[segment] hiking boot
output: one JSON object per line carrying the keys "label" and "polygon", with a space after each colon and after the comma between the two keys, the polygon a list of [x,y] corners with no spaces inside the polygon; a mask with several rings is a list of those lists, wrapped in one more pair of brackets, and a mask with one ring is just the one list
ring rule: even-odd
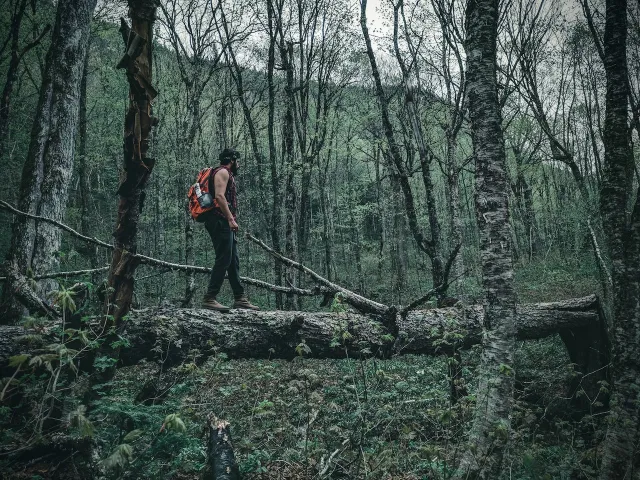
{"label": "hiking boot", "polygon": [[230,308],[221,304],[217,301],[215,297],[212,297],[205,295],[202,302],[202,308],[208,309],[221,312],[229,312]]}
{"label": "hiking boot", "polygon": [[243,295],[241,296],[236,297],[232,308],[242,309],[259,310],[260,310],[260,308],[250,303],[246,296]]}

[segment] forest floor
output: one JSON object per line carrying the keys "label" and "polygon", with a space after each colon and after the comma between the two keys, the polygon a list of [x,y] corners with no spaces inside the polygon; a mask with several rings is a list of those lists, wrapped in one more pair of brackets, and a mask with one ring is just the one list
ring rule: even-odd
{"label": "forest floor", "polygon": [[[164,370],[161,362],[148,362],[118,370],[109,394],[98,400],[90,418],[103,458],[120,459],[123,443],[132,446],[125,463],[107,472],[108,478],[137,479],[198,479],[206,463],[206,420],[210,412],[230,422],[236,455],[244,479],[366,478],[371,479],[446,479],[457,462],[472,411],[475,371],[479,358],[479,347],[461,355],[469,394],[453,406],[450,401],[446,358],[408,355],[387,359],[312,360],[301,357],[292,360],[229,360],[222,353],[197,366],[195,362]],[[597,446],[603,434],[603,414],[577,414],[570,403],[568,386],[575,373],[558,337],[518,344],[516,357],[517,401],[513,417],[514,441],[507,457],[510,479],[593,479]],[[518,271],[519,299],[523,302],[551,301],[591,294],[598,288],[589,269],[574,265],[563,268],[522,267]],[[65,473],[49,476],[50,464],[37,462],[27,467],[0,463],[0,471],[15,479],[65,478]],[[166,417],[177,413],[177,422]],[[126,435],[134,427],[135,435]]]}

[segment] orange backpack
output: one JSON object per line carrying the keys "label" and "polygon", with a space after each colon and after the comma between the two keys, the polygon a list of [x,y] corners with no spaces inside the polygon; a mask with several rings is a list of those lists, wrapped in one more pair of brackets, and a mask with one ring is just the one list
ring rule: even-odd
{"label": "orange backpack", "polygon": [[205,220],[202,214],[211,210],[214,208],[214,200],[209,188],[211,172],[215,169],[208,167],[203,169],[199,172],[195,183],[190,187],[188,192],[189,206],[189,210],[192,218],[196,221],[201,222]]}

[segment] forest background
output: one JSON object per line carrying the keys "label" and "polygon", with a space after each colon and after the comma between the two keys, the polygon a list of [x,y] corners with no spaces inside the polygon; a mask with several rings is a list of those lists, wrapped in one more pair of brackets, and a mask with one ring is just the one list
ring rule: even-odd
{"label": "forest background", "polygon": [[[185,208],[186,191],[200,168],[216,164],[219,150],[231,146],[243,153],[239,181],[239,226],[329,279],[375,301],[403,306],[438,285],[438,268],[453,258],[448,294],[472,305],[483,298],[474,195],[474,161],[465,101],[464,10],[456,1],[380,3],[372,36],[402,163],[396,163],[389,149],[359,22],[360,6],[347,1],[275,2],[278,28],[270,31],[268,9],[260,2],[232,2],[222,5],[198,0],[168,0],[159,7],[153,50],[153,78],[159,94],[152,107],[158,122],[148,152],[157,162],[149,181],[138,233],[138,252],[176,264],[211,266],[214,256],[205,230],[190,220]],[[596,207],[603,177],[605,72],[594,36],[602,37],[604,7],[596,2],[548,2],[517,0],[502,3],[498,42],[498,79],[507,157],[511,232],[519,302],[546,302],[607,291],[607,277],[601,274],[593,247],[602,244]],[[80,96],[80,114],[70,188],[63,221],[86,235],[109,241],[117,220],[116,200],[122,156],[122,120],[128,101],[126,77],[113,67],[122,59],[122,41],[116,19],[126,13],[119,4],[100,3],[95,10]],[[18,44],[28,46],[14,72],[6,47],[0,72],[12,89],[3,108],[1,146],[4,180],[0,186],[0,198],[17,205],[21,173],[29,146],[49,38],[44,26],[53,22],[55,6],[43,1],[32,7],[21,0],[6,0],[0,19],[7,33],[20,7],[25,11]],[[568,478],[579,470],[588,479],[593,465],[590,451],[599,438],[581,438],[598,420],[569,418],[543,440],[534,434],[519,439],[528,445],[516,462],[524,478]],[[523,408],[522,418],[565,403],[563,384],[572,374],[558,338],[520,347],[520,389],[543,400]],[[198,305],[207,276],[140,266],[136,275],[135,306]],[[391,366],[391,370],[438,373],[432,382],[439,427],[424,438],[398,409],[397,433],[408,449],[416,437],[427,443],[454,428],[442,412],[451,412],[446,395],[446,366],[418,358]],[[276,285],[313,286],[303,275],[284,269],[255,244],[240,240],[241,274]],[[76,270],[104,267],[110,263],[110,253],[65,236],[47,269]],[[264,309],[320,310],[320,300],[277,294],[250,286],[250,298]],[[633,100],[640,92],[640,16],[636,5],[629,9],[628,61]],[[273,465],[276,450],[255,439],[240,451],[246,473],[265,474],[263,464]],[[431,451],[409,466],[378,466],[380,475],[393,468],[447,476],[447,469]],[[306,419],[304,458],[288,459],[308,472],[310,457],[318,464],[332,452],[308,447],[310,418]],[[11,245],[11,216],[0,215],[0,254],[5,256]],[[366,363],[361,375],[346,373],[358,394],[369,367],[375,376],[381,369]],[[363,452],[357,463],[342,466],[356,477],[369,469]],[[273,402],[248,407],[264,421],[275,408]],[[214,369],[267,368],[271,366],[228,366],[218,359]],[[372,430],[377,420],[357,414],[354,419]],[[465,361],[468,377],[478,361],[473,353]],[[581,443],[578,448],[566,442],[578,430]],[[528,358],[543,355],[550,365],[537,365]],[[308,389],[306,394],[306,415],[314,411]],[[407,394],[400,372],[394,387]],[[103,280],[98,273],[85,278],[97,286]],[[255,431],[238,427],[248,443]],[[45,294],[61,287],[42,281]],[[198,458],[198,448],[187,441],[186,450]],[[455,424],[458,429],[466,417],[458,411]],[[350,368],[328,363],[322,369]],[[159,469],[183,467],[164,464]]]}

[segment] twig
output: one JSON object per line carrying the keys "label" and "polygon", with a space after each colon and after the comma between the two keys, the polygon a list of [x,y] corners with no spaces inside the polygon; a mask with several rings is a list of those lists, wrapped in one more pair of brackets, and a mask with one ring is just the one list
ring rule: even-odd
{"label": "twig", "polygon": [[[446,283],[438,285],[427,292],[421,297],[415,300],[405,307],[402,308],[399,312],[400,316],[405,316],[409,311],[414,309],[421,304],[429,300],[433,296],[439,293],[444,292],[448,289],[451,284],[466,275],[469,271],[465,271],[452,280]],[[452,252],[452,254],[445,270],[446,273],[445,278],[448,278],[448,271],[453,261],[452,261],[455,256]],[[455,253],[459,249],[460,245],[455,249]]]}
{"label": "twig", "polygon": [[405,316],[409,311],[414,309],[423,303],[429,300],[432,296],[436,295],[440,291],[442,291],[443,284],[429,290],[426,294],[410,303],[410,304],[402,308],[399,312],[400,316]]}

